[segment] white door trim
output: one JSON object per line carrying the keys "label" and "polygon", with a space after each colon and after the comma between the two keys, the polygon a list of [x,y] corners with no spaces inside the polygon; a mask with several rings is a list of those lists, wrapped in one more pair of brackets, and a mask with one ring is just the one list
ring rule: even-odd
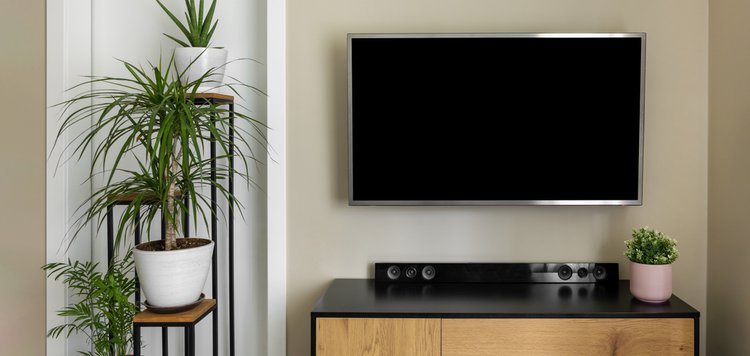
{"label": "white door trim", "polygon": [[267,0],[267,83],[268,97],[267,114],[269,130],[268,139],[270,144],[267,181],[268,192],[267,277],[268,296],[267,305],[268,355],[276,356],[286,355],[286,265],[287,216],[286,199],[286,33],[286,0]]}
{"label": "white door trim", "polygon": [[[90,235],[87,230],[70,246],[64,241],[72,223],[72,217],[78,205],[90,192],[90,185],[82,184],[87,176],[89,157],[83,157],[81,164],[72,163],[59,166],[60,149],[68,143],[68,135],[62,136],[53,153],[52,150],[59,126],[59,109],[49,107],[69,98],[74,94],[65,90],[81,82],[83,77],[92,73],[91,52],[91,13],[92,5],[90,1],[61,0],[63,1],[48,1],[46,11],[46,101],[47,105],[46,122],[46,141],[48,157],[46,183],[46,262],[61,262],[70,259],[90,259],[91,255]],[[56,311],[66,305],[68,297],[66,289],[62,284],[48,279],[46,283],[46,323],[47,329],[64,322],[64,318],[56,316]],[[56,339],[48,338],[46,344],[47,356],[66,356],[66,350],[73,350],[85,346],[84,338]]]}

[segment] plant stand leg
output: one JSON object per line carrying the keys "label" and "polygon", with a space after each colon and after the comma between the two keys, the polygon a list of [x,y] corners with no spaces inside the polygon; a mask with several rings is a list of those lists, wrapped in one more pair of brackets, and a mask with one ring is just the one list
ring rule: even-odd
{"label": "plant stand leg", "polygon": [[169,344],[168,337],[168,328],[166,327],[162,327],[162,356],[168,356],[168,348]]}
{"label": "plant stand leg", "polygon": [[140,333],[140,327],[136,325],[133,325],[133,348],[134,356],[141,356]]}
{"label": "plant stand leg", "polygon": [[217,304],[214,311],[212,316],[213,320],[212,342],[213,350],[213,356],[218,356],[218,329],[217,325],[218,313],[218,306]]}
{"label": "plant stand leg", "polygon": [[195,333],[194,326],[186,326],[184,331],[185,335],[185,356],[195,356]]}

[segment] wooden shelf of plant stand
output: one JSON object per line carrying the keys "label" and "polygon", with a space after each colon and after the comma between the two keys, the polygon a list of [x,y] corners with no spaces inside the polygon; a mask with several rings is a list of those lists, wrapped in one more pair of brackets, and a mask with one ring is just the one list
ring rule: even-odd
{"label": "wooden shelf of plant stand", "polygon": [[[169,314],[161,314],[155,313],[147,309],[136,314],[133,318],[133,334],[134,340],[140,339],[140,329],[144,327],[162,327],[162,333],[168,327],[184,327],[185,356],[195,356],[195,325],[201,321],[204,317],[213,312],[216,315],[217,304],[215,299],[206,299],[193,309],[177,313]],[[140,347],[134,345],[134,356],[140,356]],[[165,351],[163,346],[163,355],[166,355]]]}
{"label": "wooden shelf of plant stand", "polygon": [[195,99],[203,100],[211,102],[215,104],[232,104],[233,107],[234,96],[224,94],[216,93],[200,93],[193,96],[191,96]]}
{"label": "wooden shelf of plant stand", "polygon": [[[218,238],[218,218],[217,189],[212,185],[211,190],[211,238],[216,246],[212,259],[212,290],[214,306],[209,312],[214,312],[212,325],[213,349],[213,356],[218,355],[218,314],[214,313],[217,308],[218,294],[217,272]],[[227,211],[228,230],[227,230],[229,289],[228,293],[229,335],[230,342],[229,351],[230,356],[235,356],[234,292],[234,207],[229,203]],[[229,119],[228,132],[229,138],[233,143],[235,134],[233,117],[234,107],[234,96],[216,93],[202,93],[192,96],[197,103],[204,104],[225,105],[229,107]],[[134,196],[121,196],[113,199],[107,211],[108,260],[111,261],[114,251],[113,235],[114,227],[113,207],[117,205],[126,205],[133,201]],[[162,354],[167,356],[167,328],[165,325],[162,329]],[[234,195],[234,177],[229,174],[227,187],[230,195]],[[234,147],[229,144],[229,153],[228,164],[231,171],[234,166],[233,157]],[[185,236],[189,236],[189,219],[187,215],[183,221]],[[135,230],[135,245],[139,244],[142,236],[138,226]],[[216,180],[216,163],[212,160],[211,173],[211,180]],[[216,158],[216,145],[214,141],[210,145],[211,158]],[[140,290],[137,283],[136,288],[136,301],[140,303]],[[164,236],[165,230],[164,224],[162,221],[162,236]],[[141,350],[134,354],[139,355]]]}

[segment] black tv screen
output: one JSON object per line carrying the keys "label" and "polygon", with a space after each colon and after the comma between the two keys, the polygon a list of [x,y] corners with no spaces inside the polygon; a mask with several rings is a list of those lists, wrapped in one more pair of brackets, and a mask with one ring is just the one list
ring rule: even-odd
{"label": "black tv screen", "polygon": [[536,33],[496,33],[490,34],[348,34],[349,96],[349,202],[353,205],[640,205],[642,201],[642,182],[645,40],[645,33],[547,34]]}

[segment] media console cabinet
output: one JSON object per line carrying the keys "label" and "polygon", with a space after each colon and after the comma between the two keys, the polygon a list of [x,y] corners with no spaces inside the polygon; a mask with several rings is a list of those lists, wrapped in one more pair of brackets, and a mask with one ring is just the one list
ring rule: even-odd
{"label": "media console cabinet", "polygon": [[377,282],[367,279],[335,279],[311,312],[312,356],[423,356],[571,355],[699,355],[699,312],[676,296],[661,304],[651,304],[638,301],[629,293],[628,280],[605,284],[406,284]]}

